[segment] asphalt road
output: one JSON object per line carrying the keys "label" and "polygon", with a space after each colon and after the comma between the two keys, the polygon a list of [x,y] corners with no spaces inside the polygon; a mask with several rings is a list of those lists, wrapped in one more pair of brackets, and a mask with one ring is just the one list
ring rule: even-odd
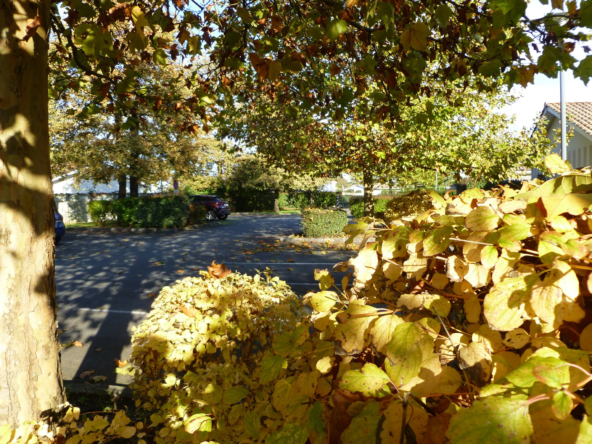
{"label": "asphalt road", "polygon": [[[314,269],[330,269],[336,263],[347,259],[353,255],[353,251],[329,249],[315,243],[311,249],[276,244],[268,239],[272,235],[290,235],[299,229],[300,215],[264,216],[231,216],[226,221],[204,225],[199,230],[135,234],[68,232],[56,249],[56,282],[59,313],[60,343],[65,344],[77,341],[84,346],[69,346],[62,349],[62,371],[64,380],[79,384],[88,384],[91,377],[99,375],[108,378],[99,385],[117,384],[126,385],[132,381],[129,377],[115,373],[115,359],[128,360],[130,356],[132,328],[139,323],[149,311],[154,297],[161,288],[187,276],[199,276],[199,270],[204,270],[214,261],[226,264],[231,270],[253,274],[268,267],[281,279],[289,283],[297,295],[303,295],[309,290],[319,288],[314,279]],[[93,374],[80,378],[81,374],[92,370]]]}

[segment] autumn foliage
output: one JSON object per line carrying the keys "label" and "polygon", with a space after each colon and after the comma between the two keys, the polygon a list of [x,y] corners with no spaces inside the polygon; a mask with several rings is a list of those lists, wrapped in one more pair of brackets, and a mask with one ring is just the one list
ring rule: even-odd
{"label": "autumn foliage", "polygon": [[[455,443],[588,442],[592,433],[592,404],[588,401],[592,339],[588,307],[592,224],[589,220],[592,185],[590,171],[573,171],[554,155],[546,161],[551,171],[563,174],[546,182],[526,182],[520,192],[504,187],[491,191],[471,189],[452,199],[433,193],[434,207],[411,221],[398,221],[389,226],[378,220],[368,220],[346,227],[350,236],[365,235],[358,257],[335,266],[336,273],[353,267],[353,278],[343,277],[341,290],[328,270],[316,270],[320,291],[304,297],[313,313],[298,320],[294,311],[284,311],[287,320],[266,326],[287,327],[283,331],[264,328],[262,315],[241,318],[241,284],[253,288],[251,278],[233,274],[223,279],[185,280],[173,289],[164,289],[149,320],[136,332],[134,358],[140,372],[135,385],[146,408],[155,409],[154,425],[162,423],[161,442],[191,440],[191,434],[214,442],[317,443]],[[258,337],[257,346],[243,344],[239,354],[237,335],[246,332],[248,338]],[[193,318],[179,312],[179,303],[190,303],[199,311]],[[286,288],[276,280],[269,291]],[[249,322],[261,326],[255,336]],[[237,295],[230,304],[227,294]]]}
{"label": "autumn foliage", "polygon": [[592,440],[591,374],[589,355],[592,350],[592,320],[590,316],[592,231],[592,177],[589,170],[573,170],[554,154],[547,159],[547,168],[558,176],[546,182],[525,182],[519,192],[503,186],[488,192],[472,188],[453,198],[432,193],[433,207],[410,221],[365,220],[345,227],[351,239],[364,235],[358,256],[334,267],[334,273],[354,269],[336,286],[335,278],[327,269],[314,272],[321,291],[306,294],[304,301],[313,311],[305,316],[295,295],[284,282],[265,273],[252,277],[230,272],[216,263],[199,278],[189,278],[163,289],[146,321],[134,332],[132,365],[118,370],[135,374],[136,404],[150,412],[149,424],[125,425],[127,433],[136,435],[146,427],[157,444],[179,442],[328,444],[374,442],[404,443],[586,443]]}

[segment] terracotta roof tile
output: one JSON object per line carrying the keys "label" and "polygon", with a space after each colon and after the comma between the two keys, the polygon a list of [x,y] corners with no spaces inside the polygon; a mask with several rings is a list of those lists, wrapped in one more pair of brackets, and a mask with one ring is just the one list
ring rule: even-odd
{"label": "terracotta roof tile", "polygon": [[[592,102],[568,102],[566,105],[567,120],[576,125],[587,134],[592,135]],[[558,114],[560,114],[560,103],[547,103],[546,105]]]}

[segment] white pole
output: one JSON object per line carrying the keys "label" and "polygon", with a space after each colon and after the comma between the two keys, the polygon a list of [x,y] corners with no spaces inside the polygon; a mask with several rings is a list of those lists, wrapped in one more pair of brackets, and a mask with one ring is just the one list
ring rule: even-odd
{"label": "white pole", "polygon": [[565,91],[565,85],[564,72],[561,70],[559,74],[560,78],[560,105],[561,127],[561,154],[563,161],[567,160],[566,132],[566,114]]}
{"label": "white pole", "polygon": [[436,170],[435,186],[435,191],[438,192],[438,170]]}

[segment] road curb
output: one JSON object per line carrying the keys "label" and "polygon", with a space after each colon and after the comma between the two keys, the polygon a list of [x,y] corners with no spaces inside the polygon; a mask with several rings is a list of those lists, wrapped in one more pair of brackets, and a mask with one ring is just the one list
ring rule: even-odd
{"label": "road curb", "polygon": [[113,395],[132,398],[133,393],[132,389],[124,385],[115,385],[95,384],[91,385],[76,383],[69,381],[63,381],[66,389],[72,393],[96,395],[104,395],[106,391]]}
{"label": "road curb", "polygon": [[[341,244],[345,245],[345,241],[347,240],[347,237],[341,238],[307,238],[301,237],[279,236],[272,236],[270,237],[284,243],[293,245],[312,244]],[[360,245],[362,241],[362,237],[361,236],[354,239],[353,242],[356,245]]]}
{"label": "road curb", "polygon": [[67,228],[67,232],[78,232],[101,233],[155,233],[189,231],[197,230],[211,226],[221,224],[217,221],[214,222],[202,223],[190,226],[179,228],[136,228],[114,227],[75,227]]}

